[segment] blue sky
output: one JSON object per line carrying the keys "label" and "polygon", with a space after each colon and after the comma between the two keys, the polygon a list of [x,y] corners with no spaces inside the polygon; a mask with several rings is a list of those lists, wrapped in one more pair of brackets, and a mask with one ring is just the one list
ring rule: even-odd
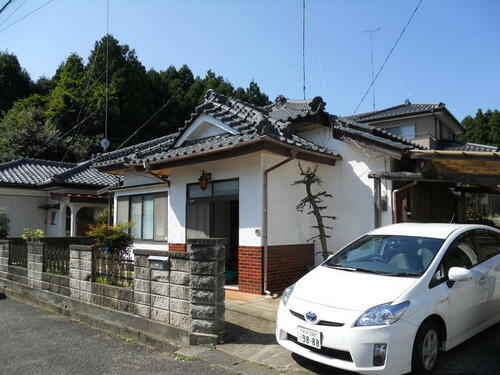
{"label": "blue sky", "polygon": [[[203,75],[209,68],[221,74],[237,86],[246,86],[253,78],[272,99],[279,94],[292,98],[302,98],[301,48],[302,44],[302,0],[110,0],[110,33],[136,50],[146,68],[165,69],[170,65],[188,64],[195,74]],[[478,108],[500,108],[500,21],[500,2],[496,0],[424,0],[416,15],[376,83],[376,107],[381,108],[398,104],[408,98],[414,102],[445,102],[450,110],[461,120],[466,114],[474,114]],[[307,34],[306,41],[307,97],[319,95],[328,103],[327,110],[337,114],[351,114],[367,88],[371,78],[369,36],[360,31],[377,27],[383,29],[374,35],[375,67],[379,67],[419,0],[372,1],[307,0]],[[15,53],[34,79],[42,75],[51,76],[65,57],[74,51],[86,58],[94,42],[105,34],[105,0],[57,0],[6,30],[2,29],[47,0],[27,0],[0,28],[0,49]],[[24,0],[16,0],[0,17],[1,24]],[[371,93],[360,107],[359,111],[371,110]]]}

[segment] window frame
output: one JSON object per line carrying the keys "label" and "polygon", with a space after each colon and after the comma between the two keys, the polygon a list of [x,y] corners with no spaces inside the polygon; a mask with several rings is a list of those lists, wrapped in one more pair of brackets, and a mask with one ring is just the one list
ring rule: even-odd
{"label": "window frame", "polygon": [[[472,266],[463,268],[471,269],[475,267],[482,262],[479,261],[479,256],[476,249],[475,234],[475,230],[469,230],[459,235],[449,246],[432,274],[431,280],[429,282],[429,290],[442,284],[447,283],[449,287],[451,287],[449,279],[447,274],[442,280],[435,280],[434,276],[442,266],[447,256],[451,250],[455,248],[458,242],[464,242],[464,238],[469,237],[468,240],[470,240],[472,246],[471,247],[476,257],[477,262],[474,264],[472,261]],[[468,258],[469,256],[466,252],[459,248]]]}
{"label": "window frame", "polygon": [[[197,202],[202,203],[208,203],[210,207],[209,208],[210,211],[209,216],[210,223],[209,224],[209,231],[212,232],[214,223],[213,222],[213,212],[212,203],[216,201],[238,200],[239,202],[240,196],[240,177],[230,178],[217,180],[213,180],[209,181],[208,185],[207,190],[210,189],[210,196],[190,198],[190,187],[192,186],[199,185],[199,182],[189,183],[186,184],[185,197],[186,195],[185,212],[185,223],[184,228],[185,240],[188,241],[188,204]],[[238,189],[237,194],[219,195],[214,195],[214,185],[218,183],[230,182],[232,181],[236,181],[238,185]]]}
{"label": "window frame", "polygon": [[496,236],[497,238],[499,248],[500,246],[500,233],[497,232],[492,230],[486,229],[474,229],[473,232],[473,236],[474,244],[476,248],[475,251],[478,258],[478,264],[480,264],[487,261],[496,256],[500,255],[500,250],[494,255],[483,259],[483,255],[481,249],[480,251],[480,247],[478,237],[478,232],[487,232],[488,234],[492,234]]}
{"label": "window frame", "polygon": [[[117,202],[120,198],[128,201],[127,207],[127,211],[128,217],[127,222],[131,222],[132,202],[132,197],[141,197],[141,222],[140,226],[141,232],[141,237],[135,237],[134,240],[163,243],[168,242],[168,203],[169,191],[158,191],[160,192],[139,193],[129,194],[117,196]],[[164,216],[165,220],[165,238],[160,240],[161,239],[155,239],[156,226],[155,217],[155,198],[160,195],[166,199],[166,206],[165,208],[166,212]],[[144,196],[152,196],[153,198],[152,223],[153,221],[153,238],[143,238],[144,228]],[[119,204],[117,204],[117,222],[118,220],[118,208]],[[129,228],[129,234],[132,230],[132,228]]]}

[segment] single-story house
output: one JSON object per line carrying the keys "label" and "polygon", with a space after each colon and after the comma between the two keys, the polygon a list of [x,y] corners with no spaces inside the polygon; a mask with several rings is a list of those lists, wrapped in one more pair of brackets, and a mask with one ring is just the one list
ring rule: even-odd
{"label": "single-story house", "polygon": [[10,226],[9,237],[20,237],[24,228],[42,229],[48,237],[82,236],[86,233],[90,224],[94,223],[94,218],[98,212],[108,207],[109,203],[107,197],[98,195],[97,191],[103,187],[118,183],[119,178],[113,175],[102,173],[92,167],[92,161],[78,164],[29,158],[22,158],[11,162],[0,164],[0,207],[4,208],[10,220]]}
{"label": "single-story house", "polygon": [[425,148],[390,132],[350,119],[339,118],[326,112],[323,100],[319,97],[309,100],[289,100],[280,95],[272,106],[258,107],[209,91],[205,100],[178,133],[98,156],[95,165],[100,171],[124,176],[122,186],[106,191],[114,194],[114,221],[133,221],[132,233],[137,237],[135,247],[165,250],[184,251],[190,238],[222,237],[228,239],[227,260],[228,282],[241,291],[254,293],[279,292],[320,261],[319,245],[307,240],[316,234],[314,217],[296,210],[296,205],[306,194],[303,186],[292,184],[300,178],[298,164],[315,167],[324,184],[314,188],[325,190],[334,196],[327,203],[326,215],[336,216],[328,243],[330,249],[335,250],[376,225],[392,224],[391,201],[385,198],[383,209],[376,213],[373,199],[375,190],[384,197],[390,196],[393,184],[387,180],[376,183],[369,177],[372,171],[392,171],[410,150]]}

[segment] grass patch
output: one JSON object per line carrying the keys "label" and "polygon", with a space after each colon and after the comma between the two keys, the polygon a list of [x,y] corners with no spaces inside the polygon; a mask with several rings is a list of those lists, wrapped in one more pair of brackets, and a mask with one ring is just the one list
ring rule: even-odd
{"label": "grass patch", "polygon": [[174,356],[174,359],[177,361],[181,361],[186,362],[195,361],[198,359],[195,357],[187,356],[180,354],[178,354]]}

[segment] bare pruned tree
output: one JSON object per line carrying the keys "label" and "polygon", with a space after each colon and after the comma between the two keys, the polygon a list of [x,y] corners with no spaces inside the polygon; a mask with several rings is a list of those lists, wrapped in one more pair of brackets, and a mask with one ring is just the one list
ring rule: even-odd
{"label": "bare pruned tree", "polygon": [[294,182],[293,185],[304,184],[307,196],[299,202],[296,207],[297,211],[304,212],[304,208],[309,210],[306,214],[312,214],[315,216],[317,225],[311,226],[318,230],[318,234],[308,239],[308,242],[319,238],[321,245],[321,252],[323,259],[327,259],[330,254],[327,247],[327,239],[331,237],[326,231],[333,229],[333,228],[324,224],[325,219],[335,220],[334,216],[323,215],[322,212],[328,208],[324,203],[324,198],[332,198],[333,196],[325,191],[321,191],[317,193],[313,193],[312,186],[316,184],[321,185],[321,179],[317,174],[317,165],[313,168],[309,166],[305,169],[298,163],[301,179]]}

